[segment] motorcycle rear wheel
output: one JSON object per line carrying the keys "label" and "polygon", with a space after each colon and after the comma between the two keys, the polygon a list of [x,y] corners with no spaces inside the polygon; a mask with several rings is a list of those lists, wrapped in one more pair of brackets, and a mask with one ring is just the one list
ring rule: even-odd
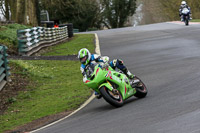
{"label": "motorcycle rear wheel", "polygon": [[137,77],[134,77],[140,81],[135,88],[136,89],[136,93],[133,95],[138,98],[142,98],[146,97],[146,96],[148,92],[148,91],[144,83]]}
{"label": "motorcycle rear wheel", "polygon": [[101,94],[106,101],[110,104],[115,107],[119,107],[123,106],[123,100],[122,96],[120,92],[118,92],[118,95],[114,95],[107,87],[104,86],[99,89],[101,93]]}

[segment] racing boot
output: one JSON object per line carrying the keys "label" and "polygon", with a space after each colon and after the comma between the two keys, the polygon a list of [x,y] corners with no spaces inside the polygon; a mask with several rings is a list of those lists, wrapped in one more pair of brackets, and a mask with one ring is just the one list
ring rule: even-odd
{"label": "racing boot", "polygon": [[192,14],[189,14],[189,20],[192,20]]}
{"label": "racing boot", "polygon": [[181,16],[181,22],[183,22],[184,21],[183,16],[182,14]]}
{"label": "racing boot", "polygon": [[138,78],[137,80],[135,77],[135,75],[134,75],[126,68],[124,68],[123,71],[126,76],[130,79],[130,83],[133,88],[140,82]]}
{"label": "racing boot", "polygon": [[129,79],[132,79],[136,76],[134,75],[125,67],[122,71]]}

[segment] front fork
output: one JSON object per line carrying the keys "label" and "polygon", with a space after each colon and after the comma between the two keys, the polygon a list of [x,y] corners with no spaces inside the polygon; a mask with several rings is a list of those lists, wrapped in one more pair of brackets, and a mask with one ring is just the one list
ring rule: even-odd
{"label": "front fork", "polygon": [[107,80],[105,81],[108,83],[103,83],[100,87],[99,85],[99,89],[104,86],[110,90],[110,92],[114,95],[118,95],[119,93],[119,92],[117,89],[113,88],[113,87],[109,81]]}
{"label": "front fork", "polygon": [[99,88],[99,89],[104,86],[106,87],[112,92],[114,88],[113,87],[108,80],[106,80],[107,82],[100,85]]}

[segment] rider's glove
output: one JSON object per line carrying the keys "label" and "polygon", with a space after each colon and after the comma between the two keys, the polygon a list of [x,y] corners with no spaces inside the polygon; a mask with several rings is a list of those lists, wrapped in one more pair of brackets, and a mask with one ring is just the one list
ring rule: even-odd
{"label": "rider's glove", "polygon": [[109,57],[107,56],[103,56],[105,57],[101,57],[103,58],[103,62],[106,63],[110,62],[109,61]]}

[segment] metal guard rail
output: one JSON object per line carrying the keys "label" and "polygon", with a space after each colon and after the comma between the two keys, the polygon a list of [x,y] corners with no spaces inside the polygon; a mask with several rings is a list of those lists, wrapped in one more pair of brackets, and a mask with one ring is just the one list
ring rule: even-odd
{"label": "metal guard rail", "polygon": [[9,80],[10,71],[9,73],[10,67],[8,65],[9,61],[7,60],[8,54],[6,53],[7,47],[2,45],[0,45],[0,92]]}
{"label": "metal guard rail", "polygon": [[38,51],[42,48],[45,47],[57,44],[64,41],[68,39],[68,29],[66,25],[65,27],[53,28],[36,27],[29,29],[21,30],[17,30],[18,44],[18,49],[19,55],[28,56],[29,56]]}

